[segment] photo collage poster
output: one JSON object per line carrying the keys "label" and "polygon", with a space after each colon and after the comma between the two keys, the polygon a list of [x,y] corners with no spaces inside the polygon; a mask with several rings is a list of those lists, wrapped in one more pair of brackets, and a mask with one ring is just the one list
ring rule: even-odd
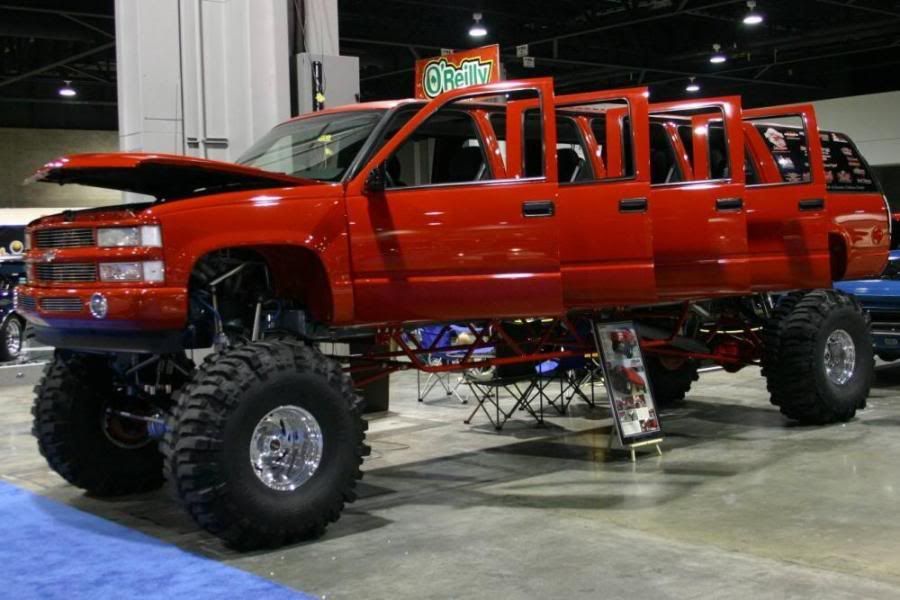
{"label": "photo collage poster", "polygon": [[634,326],[632,322],[595,323],[595,338],[600,354],[612,413],[623,445],[631,444],[662,436],[660,424]]}

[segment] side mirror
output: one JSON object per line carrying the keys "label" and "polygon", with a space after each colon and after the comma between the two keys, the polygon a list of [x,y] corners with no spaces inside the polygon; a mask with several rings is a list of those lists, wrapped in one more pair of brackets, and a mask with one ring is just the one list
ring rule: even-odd
{"label": "side mirror", "polygon": [[386,187],[386,173],[385,164],[381,163],[372,170],[368,175],[365,184],[366,191],[374,193],[381,193],[385,191]]}

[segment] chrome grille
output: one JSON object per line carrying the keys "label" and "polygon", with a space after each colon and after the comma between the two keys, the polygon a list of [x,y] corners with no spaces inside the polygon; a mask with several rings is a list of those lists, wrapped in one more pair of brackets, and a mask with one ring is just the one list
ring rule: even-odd
{"label": "chrome grille", "polygon": [[97,275],[97,269],[95,263],[45,263],[34,265],[35,273],[38,280],[49,282],[63,282],[67,283],[82,282],[91,282],[96,281]]}
{"label": "chrome grille", "polygon": [[59,228],[57,229],[45,229],[34,232],[34,243],[36,248],[64,248],[94,246],[94,230],[90,228]]}
{"label": "chrome grille", "polygon": [[46,311],[67,312],[77,312],[82,310],[83,304],[81,300],[77,298],[42,298],[40,302],[41,309]]}
{"label": "chrome grille", "polygon": [[33,297],[20,295],[18,297],[18,305],[21,309],[26,310],[32,311],[36,310],[36,302]]}

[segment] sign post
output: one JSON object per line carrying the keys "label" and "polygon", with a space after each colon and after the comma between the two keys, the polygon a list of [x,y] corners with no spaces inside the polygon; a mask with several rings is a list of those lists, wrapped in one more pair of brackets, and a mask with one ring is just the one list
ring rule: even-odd
{"label": "sign post", "polygon": [[475,85],[497,82],[501,80],[500,65],[500,53],[498,44],[448,54],[416,61],[415,78],[415,98],[431,99],[447,91]]}

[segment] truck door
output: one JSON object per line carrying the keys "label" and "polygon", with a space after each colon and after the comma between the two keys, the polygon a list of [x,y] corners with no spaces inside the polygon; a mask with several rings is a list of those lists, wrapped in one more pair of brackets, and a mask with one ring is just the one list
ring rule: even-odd
{"label": "truck door", "polygon": [[567,309],[632,304],[652,303],[657,299],[653,254],[651,215],[648,202],[650,184],[648,130],[648,105],[646,88],[627,89],[560,96],[555,101],[557,111],[558,213],[560,227],[565,233],[560,240],[560,254],[564,301]]}
{"label": "truck door", "polygon": [[[650,162],[651,182],[649,203],[652,222],[656,280],[661,300],[747,294],[750,289],[746,217],[744,205],[744,155],[739,98],[721,98],[650,105]],[[677,133],[685,154],[694,160],[692,172],[687,172],[676,154],[672,131],[665,123],[685,124],[687,118],[691,124],[693,136]],[[697,167],[697,159],[707,161],[701,169]]]}
{"label": "truck door", "polygon": [[745,196],[746,201],[752,287],[759,291],[798,288],[831,287],[831,269],[829,252],[825,173],[822,152],[814,110],[810,104],[786,107],[746,110],[743,114],[746,149],[748,160],[746,166],[748,183]]}
{"label": "truck door", "polygon": [[[377,150],[347,186],[347,205],[356,319],[372,321],[449,320],[501,317],[556,315],[562,312],[556,189],[556,156],[543,148],[556,148],[552,83],[549,78],[529,81],[500,83],[447,92],[426,105]],[[522,121],[508,122],[507,135],[495,135],[492,119],[497,123],[514,114],[521,116],[521,104],[534,106],[541,118],[525,133]],[[525,170],[526,157],[536,154],[537,159]],[[385,185],[376,183],[384,173]]]}

